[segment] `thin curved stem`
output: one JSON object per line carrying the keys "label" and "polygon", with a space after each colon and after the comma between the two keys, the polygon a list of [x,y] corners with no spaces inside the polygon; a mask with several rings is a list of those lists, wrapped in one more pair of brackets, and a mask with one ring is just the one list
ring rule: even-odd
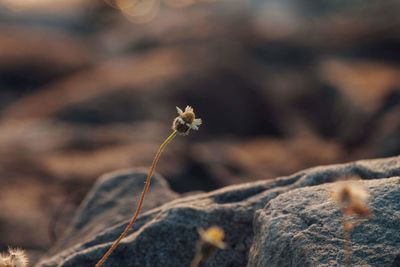
{"label": "thin curved stem", "polygon": [[190,265],[190,267],[198,267],[200,264],[203,258],[202,254],[200,253],[196,253],[196,254],[192,261]]}
{"label": "thin curved stem", "polygon": [[161,155],[165,148],[177,135],[177,131],[174,131],[161,145],[158,150],[154,158],[147,176],[144,188],[143,190],[135,212],[129,223],[119,237],[114,241],[112,245],[108,250],[102,257],[94,267],[101,267],[114,250],[116,249],[123,238],[125,238],[129,231],[134,225],[140,213],[145,199],[145,195],[149,189],[151,180],[156,166],[159,160]]}
{"label": "thin curved stem", "polygon": [[352,251],[351,247],[350,234],[350,230],[346,224],[345,218],[343,218],[342,225],[343,229],[344,241],[344,266],[346,267],[350,267]]}

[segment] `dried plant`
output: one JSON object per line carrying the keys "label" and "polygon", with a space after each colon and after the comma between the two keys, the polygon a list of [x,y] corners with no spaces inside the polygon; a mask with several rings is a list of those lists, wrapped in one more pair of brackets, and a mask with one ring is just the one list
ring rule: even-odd
{"label": "dried plant", "polygon": [[196,253],[194,258],[190,266],[191,267],[198,267],[201,262],[208,258],[218,249],[225,249],[227,245],[223,242],[224,236],[224,230],[217,226],[213,226],[205,230],[199,229],[200,238],[196,247]]}
{"label": "dried plant", "polygon": [[366,218],[371,216],[371,212],[367,204],[367,200],[369,196],[368,192],[359,184],[354,181],[346,181],[344,182],[339,182],[334,185],[334,189],[332,193],[332,197],[335,201],[339,208],[342,214],[342,224],[344,240],[345,266],[350,266],[351,257],[352,251],[350,244],[350,234],[353,228],[360,223],[360,218]]}
{"label": "dried plant", "polygon": [[192,107],[187,106],[184,111],[177,107],[178,117],[175,118],[173,122],[172,127],[173,132],[166,138],[159,148],[151,165],[146,179],[145,185],[138,203],[136,210],[133,215],[130,221],[120,236],[116,239],[108,250],[97,263],[96,267],[102,266],[107,259],[111,254],[118,246],[124,237],[125,238],[129,231],[134,225],[137,219],[140,214],[144,201],[145,195],[149,189],[152,176],[162,153],[168,144],[178,135],[188,135],[191,130],[198,130],[199,126],[202,124],[202,120],[197,118],[196,117]]}
{"label": "dried plant", "polygon": [[0,254],[0,267],[27,267],[28,265],[28,258],[24,250],[18,249],[8,248],[8,253],[4,253]]}

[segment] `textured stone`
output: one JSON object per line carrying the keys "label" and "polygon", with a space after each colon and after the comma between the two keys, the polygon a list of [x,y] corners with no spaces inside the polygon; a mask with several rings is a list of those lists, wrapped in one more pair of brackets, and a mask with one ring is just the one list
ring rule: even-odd
{"label": "textured stone", "polygon": [[[84,200],[76,214],[75,218],[71,224],[64,237],[53,249],[53,251],[66,248],[70,245],[97,234],[107,228],[124,221],[130,218],[140,197],[147,175],[146,170],[138,169],[127,169],[106,174],[99,178],[97,182]],[[144,212],[179,197],[178,194],[170,190],[168,185],[164,179],[157,174],[152,177],[151,189],[146,196],[142,211]]]}
{"label": "textured stone", "polygon": [[[291,191],[281,195],[268,203],[265,208],[256,212],[254,227],[255,239],[250,255],[250,260],[248,266],[289,266],[296,267],[319,266],[345,266],[344,253],[343,247],[344,241],[341,223],[342,216],[330,195],[333,189],[333,183],[314,187],[308,187]],[[351,246],[352,254],[350,266],[399,266],[397,261],[400,254],[400,176],[395,178],[366,181],[362,181],[363,186],[370,193],[369,204],[374,216],[370,219],[362,219],[360,224],[351,231]]]}
{"label": "textured stone", "polygon": [[[219,251],[208,260],[203,266],[211,267],[232,266],[247,266],[250,248],[253,243],[253,220],[256,210],[267,211],[273,202],[279,204],[281,199],[293,192],[298,198],[287,199],[288,205],[314,203],[314,200],[302,196],[302,191],[294,190],[303,187],[316,196],[324,188],[310,187],[331,182],[346,176],[358,176],[363,179],[371,179],[388,178],[400,175],[400,157],[386,159],[365,161],[346,164],[314,168],[299,172],[291,176],[280,178],[270,181],[262,181],[226,187],[209,193],[202,193],[174,200],[159,207],[149,210],[141,215],[134,228],[107,261],[106,266],[147,267],[181,267],[188,266],[194,254],[195,244],[198,238],[197,229],[216,224],[220,226],[225,230],[228,249]],[[87,236],[75,235],[74,242],[44,259],[37,266],[41,267],[60,266],[93,266],[126,226],[127,220],[121,223],[116,223],[100,231]],[[279,252],[264,252],[262,244],[263,233],[268,232],[269,226],[260,221],[260,213],[257,213],[255,242],[250,257],[250,266],[279,266],[259,261],[259,257]],[[371,182],[371,188],[375,185],[380,190],[378,185],[386,183],[395,185],[396,178]],[[97,224],[83,218],[87,217],[80,211],[75,221],[83,221],[85,225]],[[282,257],[285,266],[300,266],[287,257]],[[326,211],[315,205],[311,210],[317,214],[325,215]],[[389,246],[392,241],[383,237],[375,242]],[[94,207],[107,207],[107,201],[100,196],[97,201],[102,201],[103,205],[93,204]],[[333,242],[337,243],[331,246],[333,251],[342,245],[337,237]],[[285,238],[292,240],[289,232],[282,232],[282,245]],[[381,217],[379,208],[382,202],[374,210],[377,218]],[[116,209],[121,209],[118,205],[110,206],[110,214]],[[316,222],[310,217],[309,224],[318,227]],[[337,235],[337,229],[333,229],[332,233],[324,233],[333,236]],[[321,247],[320,252],[329,256],[329,250],[324,252]],[[332,209],[333,214],[337,216],[337,211],[333,212],[333,205],[328,203]],[[290,243],[281,249],[289,250]],[[397,224],[392,224],[393,229],[399,229]],[[286,222],[282,222],[282,227],[289,226]],[[387,214],[396,211],[389,208]],[[305,223],[298,219],[300,226]],[[363,235],[356,231],[354,235]],[[151,201],[150,194],[146,201]],[[115,199],[111,199],[114,203],[118,204]],[[96,195],[96,189],[91,193]],[[388,195],[393,194],[388,191]]]}

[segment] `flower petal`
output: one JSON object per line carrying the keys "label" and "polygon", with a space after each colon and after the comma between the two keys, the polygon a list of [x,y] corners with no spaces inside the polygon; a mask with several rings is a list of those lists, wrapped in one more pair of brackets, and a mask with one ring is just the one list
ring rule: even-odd
{"label": "flower petal", "polygon": [[186,106],[185,111],[186,112],[193,112],[193,108],[190,106]]}
{"label": "flower petal", "polygon": [[194,120],[192,124],[196,126],[200,126],[202,123],[202,119],[198,118]]}
{"label": "flower petal", "polygon": [[182,109],[181,109],[178,107],[176,107],[177,111],[179,115],[182,115],[183,113]]}

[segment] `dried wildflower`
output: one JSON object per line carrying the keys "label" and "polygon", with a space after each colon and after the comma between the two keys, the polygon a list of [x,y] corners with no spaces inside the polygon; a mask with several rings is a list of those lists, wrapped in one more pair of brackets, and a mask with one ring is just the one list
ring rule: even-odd
{"label": "dried wildflower", "polygon": [[201,119],[196,119],[194,112],[192,107],[187,106],[184,113],[181,109],[177,108],[179,116],[174,119],[172,128],[173,132],[168,136],[160,146],[150,167],[146,180],[144,188],[141,195],[135,212],[128,224],[124,230],[119,237],[115,240],[111,246],[102,257],[95,266],[97,267],[101,267],[114,250],[118,247],[123,238],[125,238],[129,231],[134,225],[136,221],[139,216],[144,202],[145,196],[150,187],[150,182],[158,162],[160,158],[162,153],[166,147],[178,134],[183,135],[187,135],[191,129],[198,130],[198,128],[202,123]]}
{"label": "dried wildflower", "polygon": [[226,245],[223,241],[224,237],[224,232],[221,228],[216,226],[212,226],[206,230],[200,229],[199,232],[200,236],[202,241],[209,244],[221,249],[225,249]]}
{"label": "dried wildflower", "polygon": [[223,240],[224,238],[224,230],[217,226],[212,226],[205,230],[201,229],[199,230],[200,238],[197,245],[196,249],[196,253],[194,258],[190,266],[191,267],[197,267],[204,260],[208,258],[218,249],[225,249],[226,245]]}
{"label": "dried wildflower", "polygon": [[181,135],[188,135],[191,129],[194,130],[198,130],[200,125],[202,124],[202,120],[196,117],[192,107],[188,106],[187,106],[183,112],[179,107],[176,107],[179,116],[174,119],[172,127],[173,130],[178,132]]}
{"label": "dried wildflower", "polygon": [[[344,243],[344,251],[345,255],[344,264],[346,267],[350,266],[351,258],[352,251],[350,243],[350,232],[359,222],[354,220],[359,217],[368,217],[372,214],[366,202],[369,196],[367,191],[358,184],[353,181],[347,181],[345,182],[339,182],[335,184],[334,189],[332,193],[332,197],[335,201],[340,209],[342,213],[342,224]],[[355,216],[356,218],[351,218]]]}
{"label": "dried wildflower", "polygon": [[24,251],[20,249],[15,249],[9,248],[8,250],[8,254],[0,254],[0,267],[27,267],[28,265],[28,258],[26,255],[25,251]]}
{"label": "dried wildflower", "polygon": [[371,213],[367,204],[365,203],[368,198],[368,192],[357,183],[348,181],[349,182],[341,182],[336,184],[333,192],[332,197],[340,208],[343,214],[349,216],[353,215],[357,215],[363,217],[368,217]]}
{"label": "dried wildflower", "polygon": [[0,267],[6,267],[8,263],[8,259],[6,255],[0,254]]}

